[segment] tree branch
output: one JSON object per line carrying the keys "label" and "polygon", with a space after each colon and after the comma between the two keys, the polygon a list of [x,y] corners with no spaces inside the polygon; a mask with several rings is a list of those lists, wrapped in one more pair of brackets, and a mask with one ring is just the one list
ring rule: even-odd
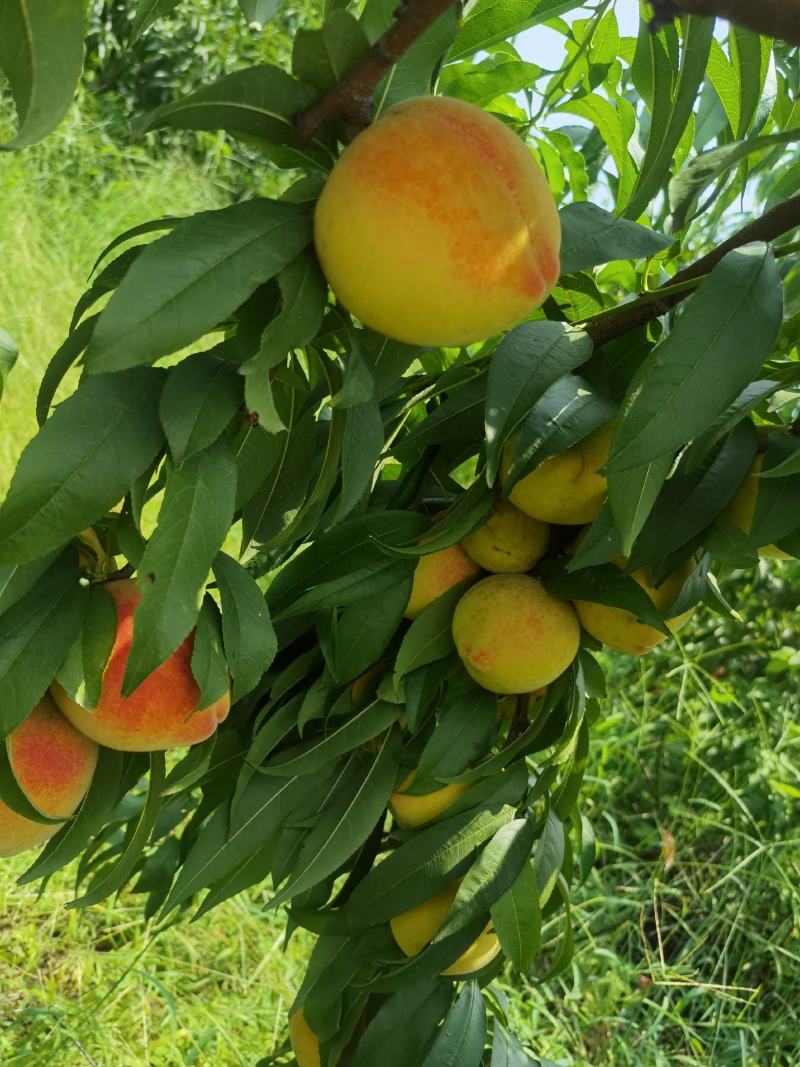
{"label": "tree branch", "polygon": [[690,286],[676,292],[676,288],[710,273],[728,252],[753,242],[770,242],[800,226],[800,196],[794,196],[739,230],[710,253],[678,273],[660,288],[671,291],[660,298],[654,292],[589,321],[586,330],[596,347],[615,339],[665,314],[694,291]]}
{"label": "tree branch", "polygon": [[683,14],[719,17],[768,37],[779,39],[800,46],[800,0],[651,0],[654,13],[654,29]]}
{"label": "tree branch", "polygon": [[384,76],[402,57],[420,36],[442,15],[454,5],[454,0],[401,0],[395,14],[396,21],[345,76],[306,111],[295,118],[296,141],[299,146],[307,144],[318,130],[336,118],[344,119],[346,139],[350,140],[370,123],[374,90]]}

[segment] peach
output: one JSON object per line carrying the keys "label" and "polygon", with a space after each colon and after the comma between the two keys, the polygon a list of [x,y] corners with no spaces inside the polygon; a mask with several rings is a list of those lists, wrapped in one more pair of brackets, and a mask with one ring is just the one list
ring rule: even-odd
{"label": "peach", "polygon": [[494,573],[518,573],[528,571],[546,552],[549,541],[549,526],[527,515],[508,501],[502,501],[484,525],[463,540],[462,546],[469,556],[485,570]]}
{"label": "peach", "polygon": [[[764,454],[758,454],[748,473],[725,510],[726,516],[746,535],[750,534],[758,496],[760,480],[757,476],[763,467]],[[758,552],[762,557],[780,560],[788,560],[795,558],[773,545],[759,546]]]}
{"label": "peach", "polygon": [[415,569],[411,593],[404,617],[408,619],[414,619],[428,606],[455,585],[462,581],[479,573],[480,568],[467,554],[460,545],[455,545],[420,557]]}
{"label": "peach", "polygon": [[102,586],[114,600],[117,614],[117,630],[110,656],[103,673],[101,696],[97,707],[89,710],[72,700],[60,685],[54,681],[51,691],[57,705],[77,729],[100,744],[123,751],[147,751],[162,750],[194,744],[208,738],[226,717],[230,707],[229,692],[206,708],[195,710],[200,694],[199,688],[191,673],[194,633],[190,634],[168,660],[153,672],[128,697],[122,696],[122,683],[133,637],[134,611],[142,596],[134,580],[120,580]]}
{"label": "peach", "polygon": [[[574,605],[584,629],[602,643],[624,653],[642,655],[663,641],[666,635],[660,631],[640,621],[634,614],[623,609],[577,599]],[[695,565],[690,560],[673,572],[658,588],[652,585],[648,567],[634,572],[631,576],[645,591],[659,611],[663,612],[675,599]],[[687,622],[693,612],[690,610],[667,621],[667,626],[674,633]],[[617,557],[612,561],[620,568],[626,564],[623,558]]]}
{"label": "peach", "polygon": [[[517,482],[509,493],[509,498],[516,507],[531,517],[544,522],[563,525],[574,525],[591,522],[597,517],[607,496],[607,481],[598,471],[607,461],[614,422],[610,420],[561,454],[547,459],[537,468]],[[506,482],[516,438],[510,438],[504,449],[501,467],[501,481]]]}
{"label": "peach", "polygon": [[[33,806],[45,816],[66,819],[74,814],[90,786],[98,756],[97,745],[77,731],[59,712],[49,697],[45,695],[25,720],[10,733],[7,740],[7,750],[11,768],[20,787]],[[20,816],[0,800],[0,856],[8,857],[43,843],[55,834],[62,824],[45,824]]]}
{"label": "peach", "polygon": [[448,810],[470,787],[470,783],[451,783],[429,793],[417,795],[410,795],[405,792],[414,780],[417,771],[412,771],[390,797],[389,806],[397,823],[404,829],[411,829],[426,824]]}
{"label": "peach", "polygon": [[302,1008],[290,1017],[289,1022],[290,1040],[298,1067],[320,1067],[320,1062],[319,1040],[306,1021]]}
{"label": "peach", "polygon": [[504,123],[474,105],[450,98],[422,97],[398,103],[353,140],[334,167],[318,202],[315,220],[315,242],[322,268],[337,297],[361,322],[396,340],[423,346],[463,346],[507,330],[536,309],[545,299],[559,276],[560,224],[548,183],[528,147]]}
{"label": "peach", "polygon": [[459,601],[454,614],[452,632],[458,653],[471,677],[483,687],[498,694],[516,694],[529,693],[550,683],[568,667],[579,650],[580,630],[576,615],[568,603],[549,594],[538,580],[527,575],[492,575],[477,583]]}
{"label": "peach", "polygon": [[[421,904],[391,919],[390,926],[396,942],[403,952],[410,957],[416,956],[431,942],[443,925],[457,893],[459,882],[454,882]],[[455,962],[441,973],[446,976],[463,977],[480,970],[494,960],[500,951],[500,944],[496,935],[491,931],[491,923]]]}

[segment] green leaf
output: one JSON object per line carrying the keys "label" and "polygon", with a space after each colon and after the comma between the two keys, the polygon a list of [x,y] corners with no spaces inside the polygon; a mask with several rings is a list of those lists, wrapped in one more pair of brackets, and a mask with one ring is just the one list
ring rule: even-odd
{"label": "green leaf", "polygon": [[48,843],[32,864],[18,879],[18,884],[23,885],[48,877],[76,858],[83,850],[91,839],[106,825],[112,810],[117,803],[123,775],[123,765],[128,757],[120,752],[101,747],[98,754],[97,766],[89,789],[75,815]]}
{"label": "green leaf", "polygon": [[131,31],[128,46],[133,45],[150,26],[162,17],[171,13],[178,4],[180,0],[140,0],[133,17]]}
{"label": "green leaf", "polygon": [[436,521],[424,535],[412,545],[402,546],[384,544],[380,545],[388,553],[397,557],[415,559],[451,546],[458,543],[481,526],[490,518],[496,507],[495,494],[479,479],[448,509],[444,517]]}
{"label": "green leaf", "polygon": [[739,424],[716,454],[708,457],[705,463],[685,475],[679,468],[674,477],[667,482],[649,519],[638,538],[628,563],[629,570],[636,570],[683,547],[710,525],[731,499],[746,475],[754,458],[758,443],[755,427],[748,421]]}
{"label": "green leaf", "polygon": [[266,545],[277,539],[295,518],[305,499],[315,447],[314,435],[315,423],[313,410],[305,406],[303,396],[295,389],[289,391],[286,410],[282,417],[288,429],[272,437],[272,447],[275,457],[265,482],[246,505],[242,514],[242,543],[244,548],[254,542]]}
{"label": "green leaf", "polygon": [[560,257],[562,274],[570,274],[615,260],[634,260],[650,257],[667,248],[673,243],[671,239],[643,226],[612,214],[593,204],[585,202],[570,204],[560,209],[559,213],[562,229],[562,241]]}
{"label": "green leaf", "polygon": [[557,1067],[553,1062],[539,1059],[534,1062],[524,1050],[514,1033],[504,1027],[496,1018],[493,1025],[492,1057],[490,1067]]}
{"label": "green leaf", "polygon": [[9,608],[20,600],[35,586],[39,579],[55,560],[59,553],[58,549],[44,556],[25,564],[16,564],[0,565],[0,615],[6,612]]}
{"label": "green leaf", "polygon": [[592,353],[592,342],[586,334],[563,323],[551,322],[535,322],[521,325],[506,335],[492,355],[489,369],[485,401],[486,469],[488,485],[493,484],[497,476],[504,443],[525,421],[534,403],[561,377],[589,359]]}
{"label": "green leaf", "polygon": [[[681,230],[696,214],[697,202],[701,192],[709,185],[723,177],[730,170],[744,159],[775,145],[787,144],[800,140],[800,127],[770,135],[731,143],[700,153],[669,182],[669,198],[672,215],[672,230]],[[716,193],[705,200],[703,210],[707,209],[716,197]],[[721,183],[716,192],[721,191]]]}
{"label": "green leaf", "polygon": [[594,522],[587,528],[566,568],[570,573],[585,567],[591,567],[611,561],[615,555],[622,554],[622,545],[616,530],[609,502],[606,501]]}
{"label": "green leaf", "polygon": [[[730,29],[729,44],[731,55],[732,66],[735,71],[739,85],[739,119],[737,127],[733,131],[736,138],[744,136],[754,122],[761,126],[770,112],[775,93],[765,93],[765,85],[772,60],[772,42],[743,27],[732,25]],[[762,120],[758,123],[757,116]]]}
{"label": "green leaf", "polygon": [[241,565],[224,552],[219,552],[213,561],[213,570],[220,592],[225,651],[229,668],[234,680],[233,691],[234,703],[253,690],[271,664],[277,651],[277,642],[264,596],[255,581]]}
{"label": "green leaf", "polygon": [[192,674],[199,688],[199,694],[196,706],[199,710],[208,707],[229,692],[228,666],[223,650],[222,626],[216,604],[211,596],[205,595],[195,630],[191,662]]}
{"label": "green leaf", "polygon": [[99,315],[95,315],[80,323],[75,330],[71,332],[50,360],[41,381],[36,402],[36,415],[39,426],[43,425],[48,418],[55,393],[69,370],[79,358],[89,343]]}
{"label": "green leaf", "polygon": [[608,501],[623,554],[628,554],[647,520],[672,466],[672,456],[667,455],[636,468],[620,472],[610,472],[608,479]]}
{"label": "green leaf", "polygon": [[504,953],[516,971],[523,974],[527,972],[538,949],[542,922],[537,882],[531,863],[526,862],[512,885],[491,907],[491,917]]}
{"label": "green leaf", "polygon": [[378,1062],[383,1067],[407,1067],[418,1062],[437,1024],[449,1006],[452,998],[452,983],[435,978],[429,978],[399,990],[388,999],[369,1023],[349,1067],[374,1067]]}
{"label": "green leaf", "polygon": [[781,478],[795,474],[800,473],[800,445],[794,451],[790,451],[790,454],[785,459],[766,470],[763,470],[755,476],[761,479]]}
{"label": "green leaf", "polygon": [[315,773],[327,764],[384,732],[396,721],[400,713],[400,706],[382,701],[375,701],[339,725],[329,727],[329,731],[308,743],[283,749],[262,766],[262,773],[284,777]]}
{"label": "green leaf", "polygon": [[187,357],[169,371],[160,402],[159,413],[174,462],[179,465],[188,457],[205,448],[219,437],[234,417],[243,400],[243,383],[236,364],[211,352],[206,352]]}
{"label": "green leaf", "polygon": [[395,731],[390,731],[385,738],[377,755],[364,772],[364,753],[356,752],[348,763],[349,773],[340,793],[321,813],[303,843],[289,883],[270,902],[270,907],[274,907],[308,889],[336,871],[366,840],[385,808],[390,795],[396,783],[397,771],[395,759],[400,737]]}
{"label": "green leaf", "polygon": [[296,78],[313,86],[323,92],[335,85],[360,58],[369,46],[369,42],[358,20],[346,10],[340,8],[330,11],[320,29],[298,29],[295,35],[292,56],[292,73]]}
{"label": "green leaf", "polygon": [[609,474],[626,471],[671,454],[708,428],[730,405],[761,368],[777,337],[782,315],[782,287],[771,250],[763,245],[754,245],[728,254],[694,295],[670,335],[654,349],[632,381],[615,428],[608,465]]}
{"label": "green leaf", "polygon": [[349,514],[371,487],[384,444],[384,425],[377,398],[373,397],[365,402],[346,409],[341,463],[342,467],[342,482],[341,491],[334,515],[334,521],[339,522]]}
{"label": "green leaf", "polygon": [[233,518],[236,466],[228,441],[223,438],[186,460],[182,467],[169,473],[157,526],[146,548],[138,570],[143,579],[140,583],[142,598],[134,613],[134,634],[123,683],[123,692],[128,694],[172,655],[194,626],[201,607],[203,591],[212,562],[228,534]]}
{"label": "green leaf", "polygon": [[516,93],[530,88],[542,73],[540,68],[531,63],[516,59],[503,60],[500,56],[494,56],[478,64],[449,65],[444,67],[437,88],[442,93],[474,104],[485,109],[499,97],[509,93]]}
{"label": "green leaf", "polygon": [[4,695],[0,707],[0,738],[5,737],[24,720],[45,693],[81,628],[88,603],[88,589],[79,584],[82,572],[63,556],[45,573],[23,599],[12,606],[0,619],[0,686]]}
{"label": "green leaf", "polygon": [[56,127],[65,115],[76,91],[83,64],[84,6],[82,0],[5,0],[0,10],[0,68],[8,80],[18,116],[18,132],[10,141],[0,145],[0,149],[15,149],[34,144]]}
{"label": "green leaf", "polygon": [[496,726],[497,700],[495,695],[475,687],[451,700],[441,711],[437,722],[420,755],[413,784],[407,789],[408,794],[417,795],[431,792],[441,786],[442,781],[459,774],[485,754]]}
{"label": "green leaf", "polygon": [[405,635],[398,651],[395,663],[394,682],[396,688],[405,675],[427,664],[443,658],[453,652],[452,621],[455,607],[471,583],[471,579],[459,583],[448,590],[422,611],[412,623]]}
{"label": "green leaf", "polygon": [[239,0],[239,5],[246,20],[251,27],[262,28],[273,19],[281,6],[282,0]]}
{"label": "green leaf", "polygon": [[499,42],[504,41],[530,27],[547,21],[565,12],[581,6],[578,0],[502,0],[479,0],[470,7],[448,56],[451,61],[469,56]]}
{"label": "green leaf", "polygon": [[546,560],[541,563],[539,569],[544,587],[552,594],[566,600],[583,600],[619,608],[629,612],[666,635],[671,633],[647,593],[633,578],[625,576],[615,564],[604,564],[570,574],[563,569],[560,560]]}
{"label": "green leaf", "polygon": [[152,129],[171,128],[215,131],[220,129],[282,147],[283,158],[278,165],[305,166],[315,170],[329,168],[333,161],[329,150],[315,141],[308,147],[299,150],[293,146],[295,136],[292,116],[305,110],[314,102],[317,92],[312,86],[304,85],[276,66],[260,65],[238,71],[206,86],[180,100],[162,105],[134,124],[134,136],[139,137]]}
{"label": "green leaf", "polygon": [[486,1036],[486,1013],[479,985],[476,981],[469,981],[464,984],[456,1001],[446,1017],[421,1067],[480,1067]]}
{"label": "green leaf", "polygon": [[90,375],[152,362],[178,350],[215,328],[259,287],[295,258],[311,239],[311,219],[306,206],[255,198],[215,211],[202,212],[179,223],[170,233],[145,247],[100,315],[84,359]]}
{"label": "green leaf", "polygon": [[152,369],[138,369],[121,374],[100,376],[86,381],[57,410],[23,451],[0,513],[0,562],[27,562],[63,544],[119,502],[162,447],[163,437],[157,414],[158,399],[163,383],[163,372]]}
{"label": "green leaf", "polygon": [[320,641],[329,671],[337,684],[349,682],[358,677],[380,658],[388,647],[399,626],[409,599],[412,585],[412,575],[409,573],[379,595],[345,608],[339,613],[325,641]]}
{"label": "green leaf", "polygon": [[632,157],[629,148],[634,132],[636,117],[632,107],[624,98],[617,98],[613,104],[606,98],[594,93],[583,96],[576,96],[553,110],[578,115],[598,130],[610,152],[620,176],[616,200],[618,206],[624,205],[631,196],[639,170]]}
{"label": "green leaf", "polygon": [[88,605],[82,628],[68,655],[57,672],[57,680],[70,698],[84,708],[93,710],[99,704],[102,687],[103,674],[108,663],[117,633],[117,614],[114,602],[102,585],[93,585],[88,590]]}
{"label": "green leaf", "polygon": [[498,805],[479,812],[466,811],[417,832],[371,870],[355,888],[346,909],[349,921],[356,927],[367,926],[383,922],[422,903],[453,880],[456,871],[482,843],[490,838],[504,825],[514,819],[514,808]]}
{"label": "green leaf", "polygon": [[671,97],[668,101],[660,94],[654,104],[662,112],[658,121],[654,113],[645,156],[638,168],[638,176],[625,211],[625,217],[636,220],[657,195],[670,171],[676,150],[689,122],[700,87],[703,81],[713,39],[714,19],[690,15],[684,20],[680,68]]}
{"label": "green leaf", "polygon": [[544,907],[556,886],[565,855],[565,834],[563,824],[552,811],[548,809],[545,825],[535,848],[533,863],[533,870],[538,890],[540,906]]}
{"label": "green leaf", "polygon": [[369,513],[349,520],[317,538],[302,552],[289,561],[275,577],[267,592],[267,599],[274,613],[278,614],[291,605],[306,591],[321,583],[345,579],[355,571],[371,566],[387,568],[397,563],[379,546],[378,541],[399,545],[428,528],[429,522],[424,516],[407,511],[386,511]]}
{"label": "green leaf", "polygon": [[303,347],[312,341],[320,329],[327,301],[328,287],[314,255],[309,251],[301,254],[276,275],[281,294],[281,308],[279,314],[267,325],[262,334],[258,353],[242,365],[242,374],[263,374],[283,362],[290,349]]}
{"label": "green leaf", "polygon": [[523,869],[529,865],[529,860],[535,837],[534,826],[527,818],[514,820],[502,827],[484,847],[458,887],[457,895],[435,940],[440,940],[463,928],[475,919],[486,914],[502,895],[512,888]]}
{"label": "green leaf", "polygon": [[594,390],[590,383],[576,375],[565,375],[548,388],[535,404],[523,424],[514,448],[511,465],[503,485],[503,492],[506,497],[519,480],[549,458],[561,454],[613,418],[617,410],[616,402]]}
{"label": "green leaf", "polygon": [[162,789],[166,779],[164,752],[151,752],[149,756],[150,762],[150,776],[146,802],[127,839],[126,844],[118,860],[107,870],[103,870],[100,876],[91,883],[87,892],[82,896],[67,904],[67,908],[87,907],[106,898],[123,887],[133,872],[155,827],[162,804]]}
{"label": "green leaf", "polygon": [[18,345],[7,331],[0,327],[0,400],[1,400],[8,376],[16,363],[19,353]]}

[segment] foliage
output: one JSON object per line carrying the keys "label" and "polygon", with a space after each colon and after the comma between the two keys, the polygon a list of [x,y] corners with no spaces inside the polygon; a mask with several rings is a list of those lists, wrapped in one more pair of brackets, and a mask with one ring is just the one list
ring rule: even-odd
{"label": "foliage", "polygon": [[[280,199],[258,198],[181,219],[159,220],[156,239],[137,226],[100,253],[101,270],[47,372],[38,407],[40,430],[21,458],[0,515],[0,560],[9,596],[0,620],[0,676],[5,681],[4,734],[26,717],[74,643],[94,571],[78,583],[76,536],[91,522],[147,579],[125,686],[132,689],[186,640],[208,603],[221,602],[221,642],[208,630],[192,665],[199,685],[230,671],[237,703],[212,742],[195,746],[164,780],[163,760],[151,758],[148,792],[135,792],[144,762],[112,760],[102,782],[109,819],[99,833],[92,820],[93,796],[30,868],[30,879],[80,855],[81,903],[99,901],[135,875],[147,889],[146,914],[183,919],[270,877],[270,907],[288,903],[289,924],[319,935],[296,1001],[322,1042],[323,1063],[354,1062],[390,1028],[429,1063],[537,1062],[508,1035],[503,1005],[485,988],[503,970],[500,958],[458,989],[440,975],[493,919],[506,958],[539,984],[564,978],[576,948],[572,892],[590,877],[596,847],[580,799],[591,734],[600,729],[607,690],[592,638],[528,714],[498,720],[481,737],[452,730],[451,720],[487,698],[462,670],[449,631],[460,586],[433,603],[408,627],[400,621],[417,558],[458,542],[484,522],[502,447],[516,434],[506,487],[577,443],[617,413],[608,463],[608,502],[573,555],[574,530],[562,530],[538,573],[548,589],[567,598],[652,613],[628,576],[647,564],[659,583],[689,559],[694,567],[665,618],[698,606],[729,615],[713,573],[755,563],[757,549],[774,543],[791,556],[800,549],[800,495],[797,470],[798,292],[790,210],[784,228],[735,250],[680,291],[684,307],[592,351],[592,327],[627,301],[654,302],[651,291],[729,230],[737,197],[781,194],[769,176],[797,124],[797,72],[786,49],[734,27],[721,43],[703,18],[622,39],[610,0],[600,0],[589,19],[562,20],[577,2],[475,4],[458,24],[438,22],[410,48],[377,96],[379,105],[432,89],[483,105],[532,143],[561,207],[566,272],[540,312],[508,334],[465,349],[425,350],[378,337],[328,299],[309,252],[314,198],[338,151],[331,128],[298,145],[293,121],[392,20],[384,4],[329,11],[325,27],[296,34],[291,74],[268,65],[239,71],[141,117],[137,129],[185,128],[244,136],[273,167],[309,172]],[[75,75],[0,53],[18,107],[20,145],[59,121]],[[386,801],[410,768],[425,765],[432,780],[473,785],[442,817],[416,832],[385,826]],[[440,936],[410,963],[393,944],[386,923],[458,879],[464,878]],[[567,61],[555,71],[532,69],[510,42],[518,31],[545,22],[564,38]],[[737,528],[724,513],[760,448],[765,462],[750,530]],[[62,26],[33,4],[36,49],[82,33],[80,2]],[[51,413],[51,402],[66,371],[81,361],[78,388]],[[243,568],[221,551],[233,528],[240,539]],[[324,86],[306,80],[322,54],[331,59]],[[769,670],[793,669],[793,652],[775,652]],[[141,524],[145,504],[158,513],[154,531]],[[351,684],[372,666],[364,695]],[[430,513],[448,511],[431,538]],[[629,559],[623,572],[607,565],[622,552]],[[86,315],[100,294],[111,294],[97,314]],[[218,371],[227,386],[209,392]],[[567,114],[584,125],[556,125]]]}

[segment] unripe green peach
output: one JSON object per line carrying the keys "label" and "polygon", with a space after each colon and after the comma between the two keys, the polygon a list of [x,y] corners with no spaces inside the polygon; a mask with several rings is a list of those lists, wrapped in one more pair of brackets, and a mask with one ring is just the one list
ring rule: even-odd
{"label": "unripe green peach", "polygon": [[498,694],[529,693],[555,680],[571,663],[578,651],[580,630],[576,615],[568,603],[549,594],[538,580],[527,575],[493,575],[477,583],[461,598],[455,610],[452,631],[457,651],[470,675],[483,687]]}
{"label": "unripe green peach", "polygon": [[427,607],[451,588],[462,581],[479,573],[480,569],[467,554],[459,544],[420,557],[414,572],[412,588],[408,604],[404,614],[405,618],[413,620]]}
{"label": "unripe green peach", "polygon": [[[623,609],[578,599],[574,604],[583,628],[602,643],[619,651],[636,655],[644,654],[664,640],[666,635],[638,619],[634,614]],[[695,565],[688,560],[657,587],[652,584],[648,567],[634,572],[631,576],[645,591],[658,610],[662,612],[673,603]],[[690,610],[667,621],[668,628],[674,633],[687,622],[693,612]],[[619,556],[612,561],[619,567],[625,566],[625,560]]]}
{"label": "unripe green peach", "polygon": [[[614,423],[612,419],[559,455],[547,459],[538,467],[515,484],[508,497],[524,513],[543,522],[564,525],[575,525],[591,522],[597,517],[607,496],[607,479],[597,471],[607,462]],[[504,483],[509,471],[516,438],[511,438],[504,448],[501,466],[501,478]]]}
{"label": "unripe green peach", "polygon": [[521,573],[529,570],[546,552],[549,541],[549,526],[525,514],[508,501],[502,501],[485,524],[462,541],[462,546],[469,556],[483,569],[492,573]]}
{"label": "unripe green peach", "polygon": [[[45,816],[65,819],[74,814],[90,786],[98,756],[97,745],[77,731],[59,712],[49,697],[45,696],[22,723],[12,730],[7,739],[8,756],[12,772],[22,791],[33,806]],[[41,823],[21,816],[0,800],[0,856],[7,857],[44,843],[60,829],[60,825]]]}
{"label": "unripe green peach", "polygon": [[314,237],[322,268],[339,300],[363,323],[388,336],[417,346],[463,346],[502,332],[520,321],[543,302],[559,276],[560,224],[548,183],[528,147],[500,120],[469,103],[445,97],[423,97],[398,103],[354,139],[334,167],[317,205]]}

